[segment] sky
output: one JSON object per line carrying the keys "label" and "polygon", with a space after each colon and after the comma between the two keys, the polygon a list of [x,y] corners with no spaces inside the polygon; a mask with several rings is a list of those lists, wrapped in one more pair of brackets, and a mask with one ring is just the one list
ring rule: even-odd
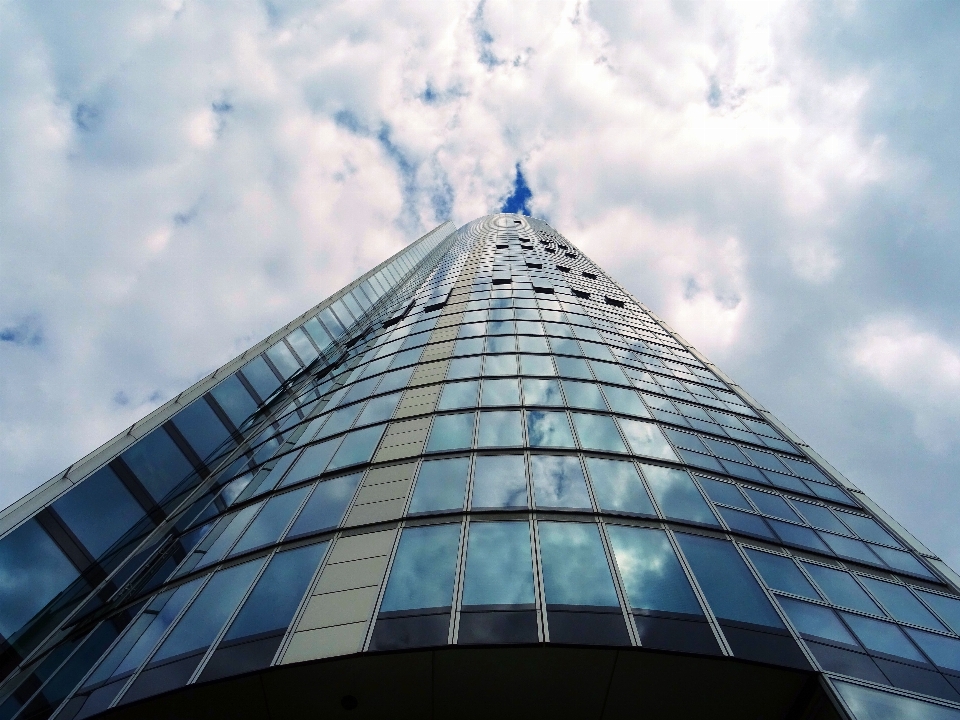
{"label": "sky", "polygon": [[447,218],[459,225],[501,208],[542,217],[571,240],[955,568],[960,569],[960,138],[960,4],[948,2],[759,2],[396,0],[209,2],[190,0],[78,3],[1,1],[0,15],[0,507],[6,506],[277,328]]}

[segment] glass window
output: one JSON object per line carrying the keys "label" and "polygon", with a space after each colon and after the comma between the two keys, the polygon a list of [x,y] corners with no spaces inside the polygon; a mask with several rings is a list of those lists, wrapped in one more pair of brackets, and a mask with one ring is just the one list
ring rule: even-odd
{"label": "glass window", "polygon": [[820,599],[818,594],[791,558],[751,549],[746,549],[747,555],[769,588],[816,600]]}
{"label": "glass window", "polygon": [[690,476],[684,471],[646,464],[641,464],[641,470],[659,506],[665,517],[711,525],[719,524]]}
{"label": "glass window", "polygon": [[485,352],[490,353],[512,353],[516,351],[516,338],[512,335],[501,335],[499,336],[488,336],[486,339]]}
{"label": "glass window", "polygon": [[619,604],[597,526],[591,523],[545,522],[541,520],[538,525],[545,597],[547,605],[563,605],[605,607],[618,607]]}
{"label": "glass window", "polygon": [[917,591],[924,600],[950,627],[955,632],[960,633],[960,599],[945,596],[919,590]]}
{"label": "glass window", "polygon": [[586,462],[597,501],[601,509],[607,511],[652,515],[656,514],[639,474],[633,463],[625,461],[594,458],[587,458]]}
{"label": "glass window", "polygon": [[368,398],[378,384],[378,378],[373,377],[357,382],[350,386],[348,390],[338,404],[345,405]]}
{"label": "glass window", "polygon": [[564,402],[559,383],[555,380],[539,380],[524,377],[522,383],[524,403],[528,405],[563,406]]}
{"label": "glass window", "polygon": [[768,523],[785,544],[794,545],[814,550],[828,555],[827,547],[823,542],[818,534],[811,529],[772,519],[767,519]]}
{"label": "glass window", "polygon": [[269,367],[263,357],[258,355],[243,366],[240,371],[263,401],[267,399],[280,387],[280,381],[275,374]]}
{"label": "glass window", "polygon": [[286,486],[321,474],[341,441],[340,437],[308,447],[302,454],[284,480]]}
{"label": "glass window", "polygon": [[777,628],[783,628],[783,623],[731,542],[683,533],[677,533],[677,539],[710,606],[719,619],[762,625]]}
{"label": "glass window", "polygon": [[879,720],[885,718],[923,718],[923,720],[960,720],[960,711],[950,708],[846,682],[834,681],[835,686],[857,720]]}
{"label": "glass window", "polygon": [[608,525],[607,530],[626,593],[632,609],[686,614],[702,616],[702,611],[688,580],[664,531],[657,529]]}
{"label": "glass window", "polygon": [[568,405],[571,407],[606,411],[607,407],[599,388],[596,384],[566,380],[561,381]]}
{"label": "glass window", "polygon": [[536,506],[542,508],[555,508],[590,509],[591,505],[582,469],[577,456],[532,455],[530,459],[532,479]]}
{"label": "glass window", "polygon": [[377,387],[377,391],[382,393],[404,388],[407,384],[415,368],[409,367],[404,369],[394,370],[383,375],[380,383]]}
{"label": "glass window", "polygon": [[357,420],[356,425],[361,426],[382,422],[388,420],[392,417],[403,393],[397,392],[389,395],[384,395],[371,399],[366,405]]}
{"label": "glass window", "polygon": [[795,522],[802,523],[802,521],[796,513],[787,504],[781,496],[746,488],[745,492],[762,513],[774,517]]}
{"label": "glass window", "polygon": [[326,349],[333,341],[315,316],[307,321],[302,327],[311,337],[322,351]]}
{"label": "glass window", "polygon": [[354,422],[363,408],[363,403],[359,403],[345,407],[342,407],[329,414],[328,418],[317,435],[318,438],[325,438],[335,435],[348,429]]}
{"label": "glass window", "polygon": [[562,357],[558,356],[554,358],[558,372],[561,377],[580,378],[591,380],[593,379],[592,373],[584,360],[576,358]]}
{"label": "glass window", "polygon": [[284,379],[288,379],[301,369],[300,364],[288,348],[284,342],[280,341],[270,347],[265,353],[272,362],[274,366]]}
{"label": "glass window", "polygon": [[528,443],[532,447],[556,447],[575,448],[575,443],[569,425],[566,414],[562,412],[530,411],[526,413]]}
{"label": "glass window", "polygon": [[861,580],[873,596],[879,600],[890,616],[900,621],[940,631],[947,630],[906,587],[868,577],[861,576]]}
{"label": "glass window", "polygon": [[446,410],[468,408],[473,408],[477,406],[477,401],[479,390],[479,380],[471,380],[471,381],[448,383],[444,385],[437,408],[439,410]]}
{"label": "glass window", "polygon": [[863,645],[872,651],[904,658],[926,664],[926,660],[897,625],[857,615],[842,613],[843,618]]}
{"label": "glass window", "polygon": [[195,567],[202,567],[218,561],[223,557],[250,522],[263,504],[261,502],[243,508],[234,514],[224,516],[206,539],[198,548],[193,557],[188,559],[177,574],[183,574]]}
{"label": "glass window", "polygon": [[344,328],[340,322],[329,307],[321,311],[318,316],[328,331],[336,338],[343,334]]}
{"label": "glass window", "polygon": [[550,352],[550,349],[545,338],[526,335],[520,335],[518,338],[518,348],[520,352],[531,353],[541,353],[546,354]]}
{"label": "glass window", "polygon": [[479,421],[477,437],[477,448],[492,447],[514,447],[523,445],[523,439],[521,415],[520,411],[490,411],[479,413]]}
{"label": "glass window", "polygon": [[[571,338],[563,338],[551,337],[550,342],[553,352],[559,355],[574,356],[582,356],[582,351],[578,342]],[[552,332],[553,328],[548,327],[548,332]],[[560,372],[563,373],[562,367]]]}
{"label": "glass window", "polygon": [[622,369],[617,365],[602,362],[592,361],[590,365],[595,375],[600,382],[611,383],[617,385],[631,385],[630,381],[625,376]]}
{"label": "glass window", "polygon": [[811,503],[796,500],[792,500],[794,505],[811,525],[818,528],[846,535],[851,534],[836,517],[825,507]]}
{"label": "glass window", "polygon": [[538,376],[555,377],[556,373],[551,358],[547,356],[535,355],[520,355],[521,374],[529,376]]}
{"label": "glass window", "polygon": [[878,615],[882,615],[880,609],[857,583],[851,575],[843,571],[809,563],[803,563],[804,568],[821,589],[828,600],[835,605]]}
{"label": "glass window", "polygon": [[[461,337],[456,343],[453,352],[453,357],[461,359],[473,359],[464,356],[478,356],[483,350],[483,346],[484,342],[483,337],[462,337],[466,328],[473,328],[478,334],[482,334],[482,326],[461,326]],[[481,363],[477,362],[477,372],[471,374],[474,376],[479,375],[479,364]],[[458,375],[459,378],[465,375]]]}
{"label": "glass window", "polygon": [[304,487],[296,490],[271,497],[264,505],[262,509],[237,542],[230,554],[234,555],[271,544],[278,540],[302,502],[310,488]]}
{"label": "glass window", "polygon": [[720,503],[752,512],[752,508],[746,500],[736,485],[698,476],[697,479],[709,498],[715,502]]}
{"label": "glass window", "polygon": [[279,552],[275,555],[260,578],[224,637],[224,642],[286,629],[323,556],[328,544],[323,542]]}
{"label": "glass window", "polygon": [[605,415],[600,415],[581,413],[571,413],[581,446],[585,449],[623,453],[627,452],[613,419]]}
{"label": "glass window", "polygon": [[518,374],[518,365],[517,356],[513,355],[489,355],[484,357],[484,367],[483,372],[484,376],[506,376]]}
{"label": "glass window", "polygon": [[510,378],[508,379],[499,379],[495,380],[489,379],[484,380],[481,393],[481,406],[499,406],[520,405],[520,393],[519,382],[517,378]]}
{"label": "glass window", "polygon": [[960,640],[918,630],[907,628],[907,633],[933,661],[936,665],[960,673]]}
{"label": "glass window", "polygon": [[464,607],[475,606],[534,604],[535,600],[529,528],[528,522],[470,522],[462,602]]}
{"label": "glass window", "polygon": [[369,462],[383,434],[385,426],[381,425],[353,431],[348,433],[328,466],[328,470],[332,471],[352,465]]}
{"label": "glass window", "polygon": [[456,568],[460,531],[460,524],[445,524],[407,528],[403,530],[380,609],[380,613],[403,610],[421,610],[451,607]]}
{"label": "glass window", "polygon": [[473,438],[473,432],[475,417],[475,413],[461,413],[457,414],[435,416],[426,448],[427,452],[463,449],[471,448]]}
{"label": "glass window", "polygon": [[603,385],[602,388],[605,396],[613,411],[622,414],[640,417],[649,418],[650,414],[644,405],[639,396],[635,391],[624,388]]}
{"label": "glass window", "polygon": [[838,511],[840,517],[860,538],[872,542],[898,547],[901,545],[873,519],[850,513]]}
{"label": "glass window", "polygon": [[472,508],[492,508],[527,507],[527,486],[523,455],[506,455],[504,456],[477,456],[475,465],[473,490],[471,504]]}
{"label": "glass window", "polygon": [[240,381],[235,374],[227,377],[211,390],[211,394],[235,426],[240,427],[257,409],[258,405]]}
{"label": "glass window", "polygon": [[869,545],[870,549],[885,563],[891,568],[905,572],[921,575],[927,578],[933,579],[934,577],[914,556],[906,552],[876,545]]}
{"label": "glass window", "polygon": [[158,502],[162,500],[193,472],[194,469],[161,426],[149,433],[124,452],[121,457],[131,469],[153,498]]}
{"label": "glass window", "polygon": [[708,446],[713,453],[722,458],[741,463],[749,464],[748,460],[736,445],[708,438],[703,438],[703,442]]}
{"label": "glass window", "polygon": [[263,564],[263,558],[231,567],[215,573],[151,659],[155,662],[205,648],[210,644],[233,611]]}
{"label": "glass window", "polygon": [[53,504],[52,508],[67,525],[93,557],[99,557],[146,515],[142,508],[109,467],[103,467],[91,476],[72,488]]}
{"label": "glass window", "polygon": [[858,643],[839,619],[834,611],[822,606],[787,598],[777,598],[779,603],[786,613],[791,622],[801,635],[812,640],[824,640],[841,643],[859,649]]}
{"label": "glass window", "polygon": [[409,510],[410,514],[462,509],[464,505],[466,484],[469,472],[469,457],[424,461],[420,468]]}
{"label": "glass window", "polygon": [[355,473],[323,481],[318,484],[288,533],[287,538],[333,529],[339,525],[362,477],[362,473]]}
{"label": "glass window", "polygon": [[678,462],[678,459],[658,426],[652,423],[635,420],[629,420],[618,417],[618,422],[634,454]]}
{"label": "glass window", "polygon": [[779,540],[764,519],[757,515],[722,506],[717,506],[717,511],[731,530],[735,532],[739,532],[760,537],[774,541]]}
{"label": "glass window", "polygon": [[860,541],[823,532],[821,536],[833,552],[840,556],[862,561],[868,564],[875,565],[879,564],[878,560],[870,551],[866,544]]}

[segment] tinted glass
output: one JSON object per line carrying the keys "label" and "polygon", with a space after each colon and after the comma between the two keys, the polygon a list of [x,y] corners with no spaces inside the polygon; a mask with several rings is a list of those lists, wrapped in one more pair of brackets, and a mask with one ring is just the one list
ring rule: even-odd
{"label": "tinted glass", "polygon": [[560,388],[559,382],[555,380],[542,380],[527,378],[523,378],[522,383],[524,403],[528,405],[562,406],[564,403]]}
{"label": "tinted glass", "polygon": [[625,591],[632,609],[702,615],[702,611],[679,561],[664,531],[657,529],[609,525],[607,529]]}
{"label": "tinted glass", "polygon": [[563,456],[533,455],[530,459],[531,473],[536,507],[553,508],[590,509],[591,505],[582,469],[579,460],[576,456]]}
{"label": "tinted glass", "polygon": [[308,447],[299,458],[285,479],[285,484],[287,485],[316,476],[323,472],[333,454],[341,442],[340,438],[330,440]]}
{"label": "tinted glass", "polygon": [[825,507],[809,503],[794,500],[793,504],[800,512],[809,523],[815,527],[842,534],[849,535],[849,530]]}
{"label": "tinted glass", "polygon": [[360,463],[368,462],[372,457],[375,450],[381,439],[385,426],[380,425],[353,431],[347,434],[328,466],[328,470],[334,470]]}
{"label": "tinted glass", "polygon": [[403,530],[391,570],[380,611],[385,612],[404,610],[449,607],[452,603],[453,584],[455,575],[460,532],[460,524],[449,524],[408,528]]}
{"label": "tinted glass", "polygon": [[444,387],[437,408],[439,410],[446,410],[476,407],[479,389],[479,381],[474,380],[465,382],[447,383]]}
{"label": "tinted glass", "polygon": [[476,458],[473,490],[471,504],[473,508],[527,507],[527,489],[523,456],[514,455],[512,456],[480,456]]}
{"label": "tinted glass", "polygon": [[475,413],[462,413],[458,414],[435,416],[426,449],[428,451],[439,451],[471,448],[472,444]]}
{"label": "tinted glass", "polygon": [[493,406],[499,406],[520,405],[520,393],[519,380],[515,378],[493,380],[489,379],[484,380],[481,393],[481,405],[486,407]]}
{"label": "tinted glass", "polygon": [[67,525],[93,557],[99,557],[146,514],[142,508],[109,467],[104,467],[73,488],[53,504],[53,509]]}
{"label": "tinted glass", "polygon": [[812,599],[819,600],[819,596],[792,559],[785,557],[755,550],[747,549],[747,554],[769,588]]}
{"label": "tinted glass", "polygon": [[709,498],[715,502],[720,503],[752,512],[753,509],[744,497],[736,485],[707,478],[698,477],[698,481]]}
{"label": "tinted glass", "polygon": [[875,614],[882,614],[879,608],[856,582],[851,575],[843,571],[804,562],[804,567],[820,588],[831,603],[839,606]]}
{"label": "tinted glass", "polygon": [[593,383],[589,383],[567,380],[563,380],[562,383],[568,406],[576,408],[590,409],[606,411],[607,407],[598,386]]}
{"label": "tinted glass", "polygon": [[469,529],[463,596],[463,606],[531,604],[535,602],[529,530],[528,522],[471,522]]}
{"label": "tinted glass", "polygon": [[603,392],[611,408],[618,413],[640,417],[650,417],[650,414],[635,391],[622,388],[604,385]]}
{"label": "tinted glass", "polygon": [[684,520],[717,526],[717,521],[692,479],[685,471],[645,464],[640,464],[643,474],[665,518]]}
{"label": "tinted glass", "polygon": [[126,450],[121,456],[153,498],[159,502],[189,475],[193,472],[193,468],[165,431],[161,427],[152,431],[131,447]]}
{"label": "tinted glass", "polygon": [[924,658],[899,627],[894,624],[857,615],[842,613],[844,619],[857,637],[869,650],[889,655],[893,655],[922,663],[926,662]]}
{"label": "tinted glass", "polygon": [[612,418],[608,416],[575,412],[571,414],[581,445],[584,449],[623,453],[627,452],[626,448],[618,432],[617,427]]}
{"label": "tinted glass", "polygon": [[553,363],[550,357],[538,355],[520,355],[521,371],[522,375],[535,376],[545,376],[549,377],[557,375]]}
{"label": "tinted glass", "polygon": [[359,426],[377,423],[390,419],[393,415],[400,400],[402,393],[397,392],[392,394],[380,396],[372,399],[367,403],[357,419],[356,425]]}
{"label": "tinted glass", "polygon": [[410,513],[417,513],[461,509],[464,505],[466,484],[469,472],[469,458],[453,458],[423,462],[420,468],[409,510]]}
{"label": "tinted glass", "polygon": [[562,412],[527,411],[526,415],[528,444],[532,447],[557,447],[574,448],[575,444],[566,414]]}
{"label": "tinted glass", "polygon": [[825,607],[787,598],[778,598],[778,601],[793,625],[801,635],[814,639],[823,639],[848,645],[858,648],[858,643],[839,619],[834,611]]}
{"label": "tinted glass", "polygon": [[625,461],[594,458],[587,458],[586,462],[597,502],[602,510],[650,515],[656,514],[639,474],[633,463]]}
{"label": "tinted glass", "polygon": [[960,599],[945,596],[927,592],[919,591],[919,593],[926,602],[950,627],[955,632],[960,633]]}
{"label": "tinted glass", "polygon": [[477,436],[477,447],[514,447],[523,445],[523,432],[521,422],[521,413],[517,411],[491,411],[479,413],[479,420]]}
{"label": "tinted glass", "polygon": [[323,481],[318,484],[288,533],[288,538],[334,528],[338,526],[348,505],[352,499],[363,473],[355,473],[350,475],[343,476]]}
{"label": "tinted glass", "polygon": [[230,375],[210,392],[235,426],[239,427],[257,410],[257,404],[240,381],[235,375]]}
{"label": "tinted glass", "polygon": [[920,602],[906,587],[868,577],[861,576],[861,580],[873,596],[879,600],[890,616],[904,622],[942,631],[947,629]]}
{"label": "tinted glass", "polygon": [[899,546],[900,544],[873,519],[849,513],[839,512],[840,516],[846,525],[847,525],[862,539],[887,545]]}
{"label": "tinted glass", "polygon": [[296,490],[272,497],[264,505],[257,517],[253,520],[232,550],[230,554],[237,554],[273,543],[278,540],[302,502],[310,488],[304,487]]}
{"label": "tinted glass", "polygon": [[770,516],[796,522],[802,522],[798,515],[789,507],[782,497],[747,488],[745,491],[749,497],[759,509],[763,513]]}
{"label": "tinted glass", "polygon": [[617,607],[619,604],[597,526],[587,523],[538,522],[546,602],[553,605],[572,605]]}
{"label": "tinted glass", "polygon": [[668,460],[677,461],[677,457],[667,441],[659,427],[651,423],[620,418],[618,422],[633,452],[638,455]]}

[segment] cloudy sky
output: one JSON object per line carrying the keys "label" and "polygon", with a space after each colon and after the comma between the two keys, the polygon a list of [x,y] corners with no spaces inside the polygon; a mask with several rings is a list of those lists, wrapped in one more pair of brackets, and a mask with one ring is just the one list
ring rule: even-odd
{"label": "cloudy sky", "polygon": [[576,243],[956,568],[960,568],[960,132],[960,4],[837,1],[833,2],[511,2],[496,0],[200,2],[4,2],[0,6],[0,506],[5,506],[294,316],[448,217],[459,225],[501,207],[523,173],[531,209]]}

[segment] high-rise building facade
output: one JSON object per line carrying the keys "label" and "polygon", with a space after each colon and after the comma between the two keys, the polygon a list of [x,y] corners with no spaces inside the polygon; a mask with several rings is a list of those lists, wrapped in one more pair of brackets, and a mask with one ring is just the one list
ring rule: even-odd
{"label": "high-rise building facade", "polygon": [[0,720],[118,718],[488,717],[495,712],[511,717],[960,718],[960,578],[752,398],[547,224],[527,217],[500,214],[456,228],[446,223],[215,372],[0,514]]}

